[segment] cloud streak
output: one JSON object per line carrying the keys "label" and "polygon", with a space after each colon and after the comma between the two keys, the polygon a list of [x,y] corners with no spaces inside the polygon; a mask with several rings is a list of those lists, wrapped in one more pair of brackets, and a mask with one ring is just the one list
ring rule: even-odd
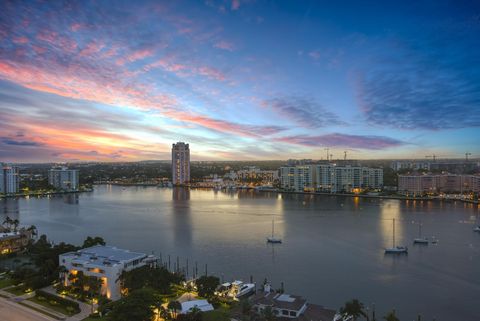
{"label": "cloud streak", "polygon": [[335,147],[350,148],[370,150],[380,150],[395,147],[399,147],[405,145],[406,143],[402,141],[384,136],[364,135],[352,135],[336,133],[328,134],[315,136],[301,135],[280,137],[277,140],[281,142],[311,147]]}

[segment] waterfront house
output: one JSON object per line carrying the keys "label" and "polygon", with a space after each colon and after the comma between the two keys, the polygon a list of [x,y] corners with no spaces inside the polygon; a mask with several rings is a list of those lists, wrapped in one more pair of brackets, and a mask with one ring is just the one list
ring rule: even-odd
{"label": "waterfront house", "polygon": [[63,285],[68,286],[70,282],[68,276],[77,274],[78,272],[82,271],[84,275],[96,277],[102,280],[101,294],[113,301],[117,300],[121,298],[121,291],[120,276],[123,271],[129,271],[147,265],[152,265],[156,264],[156,258],[151,255],[147,255],[143,253],[132,252],[114,247],[97,245],[92,247],[83,249],[73,252],[64,253],[59,256],[59,265],[69,272],[63,274]]}
{"label": "waterfront house", "polygon": [[277,319],[290,320],[313,321],[332,321],[334,318],[336,313],[334,310],[326,309],[318,305],[308,303],[306,300],[299,296],[273,292],[262,292],[255,295],[252,302],[252,310],[257,314],[262,315],[267,307],[270,308]]}
{"label": "waterfront house", "polygon": [[0,226],[0,254],[8,254],[17,252],[23,250],[29,243],[33,236],[32,230],[23,228],[17,231],[12,231],[4,229]]}

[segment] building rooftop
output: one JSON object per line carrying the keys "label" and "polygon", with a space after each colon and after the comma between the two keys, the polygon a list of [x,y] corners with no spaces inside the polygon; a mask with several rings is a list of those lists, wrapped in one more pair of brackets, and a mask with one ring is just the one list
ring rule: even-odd
{"label": "building rooftop", "polygon": [[292,295],[286,294],[281,294],[272,292],[267,294],[263,293],[258,293],[254,299],[254,304],[259,304],[267,306],[270,306],[281,309],[293,310],[297,311],[301,309],[305,305],[307,301],[299,296]]}
{"label": "building rooftop", "polygon": [[117,264],[121,264],[137,259],[142,259],[146,257],[146,254],[137,252],[131,252],[128,250],[119,249],[111,246],[106,246],[98,245],[95,246],[79,250],[75,252],[71,252],[65,253],[60,256],[65,257],[73,257],[72,262],[77,263],[83,264],[88,263],[89,265],[100,266],[108,266]]}

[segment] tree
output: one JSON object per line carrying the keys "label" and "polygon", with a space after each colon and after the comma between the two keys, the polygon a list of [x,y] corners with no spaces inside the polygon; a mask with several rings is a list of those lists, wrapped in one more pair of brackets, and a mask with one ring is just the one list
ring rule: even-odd
{"label": "tree", "polygon": [[113,304],[111,312],[107,316],[107,320],[114,321],[150,321],[154,318],[154,313],[153,309],[158,305],[158,301],[160,300],[152,289],[145,288],[134,291],[128,296],[121,299]]}
{"label": "tree", "polygon": [[251,311],[252,305],[251,307],[251,303],[247,300],[249,299],[242,299],[241,302],[240,301],[242,315],[249,315]]}
{"label": "tree", "polygon": [[177,313],[179,310],[180,312],[182,308],[180,302],[179,302],[175,300],[169,302],[167,307],[168,307],[169,310],[173,311],[173,314],[174,318],[177,318],[178,314]]}
{"label": "tree", "polygon": [[392,311],[388,313],[388,314],[383,317],[384,320],[389,321],[400,321],[395,315],[395,310],[392,310]]}
{"label": "tree", "polygon": [[275,316],[271,307],[269,306],[267,306],[263,311],[263,318],[267,321],[273,321],[275,318]]}
{"label": "tree", "polygon": [[91,247],[97,245],[102,245],[102,246],[106,245],[106,243],[102,237],[92,237],[88,236],[83,243],[82,248],[86,248]]}
{"label": "tree", "polygon": [[209,297],[213,296],[216,289],[220,283],[220,281],[218,277],[212,276],[202,276],[196,280],[196,283],[198,291],[199,296],[204,297]]}
{"label": "tree", "polygon": [[163,294],[168,294],[172,293],[171,284],[178,284],[184,280],[183,276],[169,271],[163,267],[157,267],[153,268],[148,266],[144,266],[127,272],[122,272],[120,279],[122,285],[122,289],[127,293],[134,290],[146,287],[152,288]]}
{"label": "tree", "polygon": [[365,317],[367,316],[365,312],[364,311],[364,306],[361,302],[356,299],[352,299],[352,300],[345,303],[344,307],[340,308],[340,312],[344,317],[344,318],[349,316],[353,318],[353,320],[357,320],[361,316]]}

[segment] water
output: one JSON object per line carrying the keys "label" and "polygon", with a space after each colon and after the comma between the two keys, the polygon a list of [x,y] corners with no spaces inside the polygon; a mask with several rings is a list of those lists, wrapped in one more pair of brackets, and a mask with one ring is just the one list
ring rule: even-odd
{"label": "water", "polygon": [[[251,275],[259,284],[267,277],[277,289],[283,281],[287,292],[302,295],[311,302],[337,309],[347,300],[356,297],[367,305],[375,303],[377,315],[383,316],[386,311],[395,308],[401,320],[415,320],[418,313],[422,314],[424,320],[480,320],[480,311],[477,306],[480,301],[480,234],[472,231],[479,208],[470,204],[349,198],[345,197],[298,195],[282,195],[249,191],[227,193],[202,190],[165,189],[136,187],[96,186],[95,191],[88,194],[0,201],[0,220],[7,215],[20,220],[22,225],[35,224],[41,234],[47,234],[51,240],[80,244],[86,236],[103,236],[109,245],[161,255],[164,260],[170,255],[172,268],[178,254],[182,267],[189,258],[189,273],[197,260],[199,273],[203,273],[208,262],[208,273],[213,273],[227,281],[237,277],[248,281]],[[392,218],[396,218],[396,244],[409,246],[409,256],[384,256],[383,248],[392,245]],[[418,222],[423,222],[423,236],[434,236],[440,240],[437,245],[413,246],[412,241],[418,234]],[[271,223],[274,215],[276,234],[283,238],[284,244],[271,246],[265,242],[265,237],[271,233]]]}

